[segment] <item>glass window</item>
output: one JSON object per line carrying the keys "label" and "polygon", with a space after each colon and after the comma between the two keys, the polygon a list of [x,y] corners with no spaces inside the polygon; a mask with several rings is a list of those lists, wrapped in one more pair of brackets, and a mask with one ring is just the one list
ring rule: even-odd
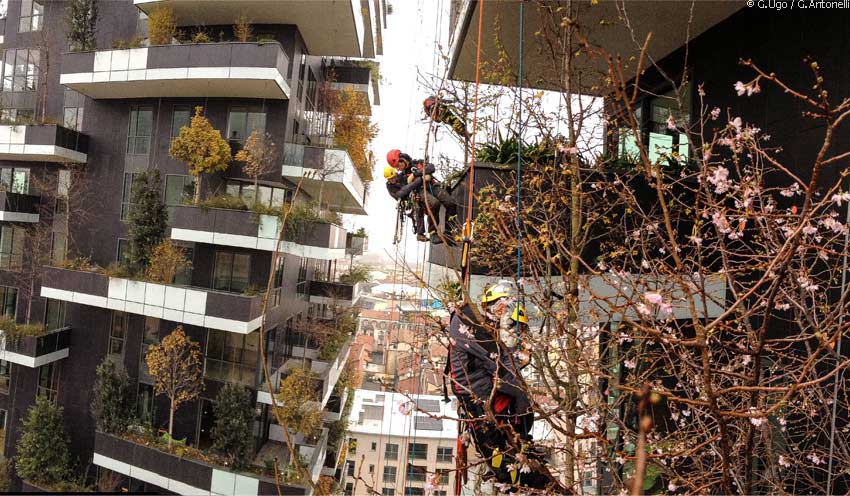
{"label": "glass window", "polygon": [[29,192],[30,180],[30,170],[27,168],[22,168],[0,167],[0,186],[3,190],[15,193],[28,194]]}
{"label": "glass window", "polygon": [[174,284],[181,285],[191,285],[192,281],[192,267],[191,263],[194,259],[194,247],[189,243],[176,242],[174,243],[183,250],[185,258],[190,262],[189,266],[181,267],[175,275]]}
{"label": "glass window", "polygon": [[395,489],[393,488],[383,488],[382,491],[382,496],[394,496],[395,494]]}
{"label": "glass window", "polygon": [[409,482],[424,482],[426,479],[427,467],[408,464],[407,478]]}
{"label": "glass window", "polygon": [[437,447],[437,455],[436,462],[452,462],[453,458],[453,448],[449,447]]}
{"label": "glass window", "polygon": [[[11,373],[11,362],[4,360],[0,360],[0,393],[8,394],[9,390]],[[2,452],[2,445],[0,445],[0,452]],[[5,426],[5,422],[3,422],[1,426]]]}
{"label": "glass window", "polygon": [[285,257],[280,253],[276,261],[275,272],[273,280],[272,307],[275,307],[279,305],[282,299],[282,289],[285,264]]}
{"label": "glass window", "polygon": [[397,467],[391,466],[385,466],[383,472],[383,482],[388,483],[386,482],[394,483],[396,482],[397,474]]}
{"label": "glass window", "polygon": [[254,131],[265,132],[266,114],[261,107],[235,106],[230,108],[228,119],[228,130],[227,134],[228,140],[234,152],[240,149],[245,140]]}
{"label": "glass window", "polygon": [[308,288],[307,275],[308,263],[308,259],[302,256],[296,286],[296,295],[298,296],[305,297],[307,293]]}
{"label": "glass window", "polygon": [[[291,198],[291,191],[285,188],[272,187],[268,186],[259,186],[257,197],[257,203],[273,207],[280,207]],[[247,204],[254,204],[254,184],[238,181],[227,181],[225,191],[228,196],[237,197],[241,197]]]}
{"label": "glass window", "polygon": [[171,128],[171,136],[174,137],[178,136],[181,128],[190,126],[192,114],[191,107],[187,105],[175,105],[173,108]]}
{"label": "glass window", "polygon": [[447,485],[449,482],[449,471],[445,469],[438,469],[435,471],[438,475],[438,483],[441,485]]}
{"label": "glass window", "polygon": [[[39,72],[40,54],[37,49],[15,48],[5,50],[4,54],[3,77],[3,91],[36,91],[38,84]],[[17,114],[11,113],[6,116],[12,119],[30,116],[33,114]]]}
{"label": "glass window", "polygon": [[5,446],[6,431],[7,423],[7,411],[4,409],[0,409],[0,458],[3,458],[3,453]]}
{"label": "glass window", "polygon": [[251,387],[255,386],[256,369],[259,358],[259,333],[244,335],[217,330],[209,329],[207,339],[205,357],[205,364],[204,373],[206,378],[223,382],[238,383]]}
{"label": "glass window", "polygon": [[250,255],[218,251],[220,252],[216,252],[213,285],[215,290],[219,290],[237,292],[242,292],[248,288],[250,271]]}
{"label": "glass window", "polygon": [[63,327],[65,323],[65,314],[66,302],[58,300],[48,299],[47,302],[45,312],[45,325],[48,330],[55,330]]}
{"label": "glass window", "polygon": [[133,183],[138,173],[128,172],[124,172],[124,179],[122,196],[121,215],[121,220],[126,222],[131,206],[131,192]]}
{"label": "glass window", "polygon": [[67,248],[67,237],[64,233],[54,232],[52,235],[51,258],[53,263],[58,264],[66,260]]}
{"label": "glass window", "polygon": [[354,477],[355,475],[355,462],[351,460],[350,460],[346,462],[346,472],[348,476]]}
{"label": "glass window", "polygon": [[174,207],[184,204],[194,196],[194,177],[189,175],[176,175],[168,174],[165,179],[165,201],[170,219],[173,219]]}
{"label": "glass window", "polygon": [[399,451],[399,444],[387,443],[385,446],[385,460],[397,460]]}
{"label": "glass window", "polygon": [[373,474],[374,472],[374,468],[375,468],[374,464],[370,464],[369,467],[369,474]]}
{"label": "glass window", "polygon": [[421,443],[409,443],[408,454],[409,452],[409,459],[427,459],[427,454],[428,448],[427,444]]}
{"label": "glass window", "polygon": [[152,107],[142,106],[131,106],[130,113],[127,147],[127,154],[145,155],[149,153],[152,132],[153,120],[153,111]]}
{"label": "glass window", "polygon": [[127,332],[129,323],[129,315],[126,313],[118,311],[113,311],[112,316],[112,321],[109,338],[108,349],[109,354],[121,356],[123,357]]}
{"label": "glass window", "polygon": [[116,261],[123,264],[128,264],[129,262],[128,255],[129,257],[129,241],[126,239],[119,238],[117,250]]}
{"label": "glass window", "polygon": [[154,403],[155,393],[152,385],[141,383],[140,382],[137,397],[137,410],[139,418],[142,421],[143,425],[152,425],[153,421]]}
{"label": "glass window", "polygon": [[49,400],[55,402],[58,396],[59,380],[59,366],[61,362],[55,362],[39,367],[38,377],[37,396],[41,396],[45,397]]}
{"label": "glass window", "polygon": [[16,312],[17,296],[18,292],[17,288],[8,286],[0,286],[0,303],[2,303],[2,315],[15,318]]}
{"label": "glass window", "polygon": [[15,271],[21,270],[23,258],[23,253],[26,233],[23,228],[8,225],[4,225],[0,227],[0,269]]}
{"label": "glass window", "polygon": [[21,7],[21,13],[19,19],[19,32],[27,32],[40,31],[43,23],[44,11],[43,3],[36,0],[22,0]]}
{"label": "glass window", "polygon": [[159,337],[160,319],[153,317],[146,317],[145,324],[143,339],[143,345],[154,345],[159,343]]}
{"label": "glass window", "polygon": [[82,107],[65,107],[64,110],[63,123],[64,127],[78,131],[82,131],[82,127],[84,108]]}

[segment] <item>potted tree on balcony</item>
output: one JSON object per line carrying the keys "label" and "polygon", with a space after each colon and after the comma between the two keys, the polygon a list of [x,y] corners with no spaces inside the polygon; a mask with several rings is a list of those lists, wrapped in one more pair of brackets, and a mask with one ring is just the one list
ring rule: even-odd
{"label": "potted tree on balcony", "polygon": [[231,148],[219,131],[215,129],[207,118],[203,116],[203,107],[198,106],[189,126],[182,127],[178,135],[172,139],[169,152],[171,157],[186,164],[190,174],[196,178],[193,202],[196,206],[200,202],[202,175],[225,171],[231,162]]}
{"label": "potted tree on balcony", "polygon": [[203,382],[199,344],[193,341],[185,335],[182,326],[178,326],[174,331],[164,338],[160,344],[150,346],[146,355],[146,361],[150,374],[154,380],[154,386],[156,393],[165,395],[170,399],[168,434],[168,448],[171,449],[173,442],[173,420],[176,409],[182,404],[197,398],[203,389]]}
{"label": "potted tree on balcony", "polygon": [[237,384],[229,383],[221,388],[213,405],[214,417],[214,425],[211,433],[214,441],[213,449],[225,456],[233,467],[238,469],[243,467],[249,459],[253,440],[252,431],[254,420],[254,413],[251,394],[247,389]]}

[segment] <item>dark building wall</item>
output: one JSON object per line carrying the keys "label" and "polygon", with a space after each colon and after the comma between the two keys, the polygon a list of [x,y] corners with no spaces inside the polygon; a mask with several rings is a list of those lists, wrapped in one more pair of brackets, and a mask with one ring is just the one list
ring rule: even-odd
{"label": "dark building wall", "polygon": [[[174,105],[204,106],[206,115],[216,128],[226,134],[228,110],[232,105],[250,105],[264,108],[267,114],[266,127],[281,152],[287,142],[307,140],[304,114],[309,68],[320,82],[323,75],[322,57],[305,55],[305,44],[296,26],[254,25],[255,33],[269,36],[281,43],[290,60],[287,77],[292,93],[290,100],[175,98],[112,100],[85,99],[82,132],[89,137],[88,162],[84,167],[91,194],[87,198],[85,222],[71,228],[71,254],[90,257],[94,262],[106,267],[116,259],[119,238],[126,238],[126,225],[120,219],[124,172],[158,168],[163,174],[187,174],[186,166],[170,158],[168,154]],[[112,311],[88,306],[67,304],[66,321],[72,327],[70,357],[57,363],[61,370],[58,401],[65,409],[66,426],[72,438],[72,448],[84,469],[90,463],[94,442],[94,421],[89,413],[96,367],[106,357]],[[35,33],[17,33],[21,0],[10,0],[7,13],[4,48],[41,48],[43,56],[42,81],[35,102],[38,116],[61,123],[66,92],[59,83],[63,53],[67,51],[64,1],[47,0],[43,30]],[[9,395],[0,393],[0,406],[9,412],[6,428],[5,456],[14,456],[22,418],[35,400],[38,370],[14,365]],[[136,35],[139,13],[131,0],[98,2],[97,44],[99,49],[110,49],[116,40],[129,40]],[[154,109],[154,130],[149,157],[127,159],[128,116],[132,105],[148,105]],[[282,303],[269,313],[267,327],[272,328],[285,318],[307,312],[307,302],[296,297],[296,285],[301,257],[286,255]],[[145,317],[131,314],[122,364],[134,382],[139,378]],[[210,286],[215,250],[228,248],[197,244],[194,259],[194,282],[201,286]],[[175,437],[194,440],[199,407],[199,400],[182,405],[175,417]],[[271,256],[269,252],[252,251],[251,283],[264,287],[270,268]],[[0,270],[0,285],[19,286],[18,321],[25,321],[27,304],[20,274]],[[203,178],[207,191],[221,190],[223,178],[245,178],[238,164],[233,164],[225,173]],[[56,174],[59,166],[34,162],[12,162],[0,160],[0,167],[24,166],[36,173]],[[168,407],[165,398],[160,395],[157,399],[156,426],[167,426]],[[206,329],[184,325],[188,335],[206,349]],[[37,296],[32,305],[33,320],[40,320],[44,312],[44,300]],[[231,27],[205,27],[215,41],[221,32],[229,37]],[[173,322],[160,321],[160,338],[178,326]],[[208,381],[206,397],[213,397],[220,384]],[[284,185],[278,170],[263,178]],[[303,78],[303,97],[298,92],[300,74]],[[301,133],[295,136],[293,126],[299,120]],[[40,294],[36,283],[33,294]],[[304,72],[300,70],[304,53]]]}

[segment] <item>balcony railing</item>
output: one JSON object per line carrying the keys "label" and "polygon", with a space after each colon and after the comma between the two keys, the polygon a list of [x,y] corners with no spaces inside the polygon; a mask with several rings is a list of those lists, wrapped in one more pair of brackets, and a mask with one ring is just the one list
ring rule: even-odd
{"label": "balcony railing", "polygon": [[[254,474],[233,472],[225,468],[185,456],[174,455],[150,446],[146,446],[127,439],[96,431],[93,461],[95,465],[115,471],[132,478],[152,484],[177,494],[188,495],[204,494],[239,495],[277,494],[277,490],[273,479]],[[298,486],[286,485],[286,494],[303,494]]]}
{"label": "balcony railing", "polygon": [[284,157],[282,171],[282,176],[296,184],[300,183],[302,188],[310,197],[333,211],[349,214],[365,215],[366,190],[347,151],[342,149],[326,148],[287,143],[284,148]]}
{"label": "balcony railing", "polygon": [[169,285],[112,277],[98,273],[51,267],[45,267],[42,279],[41,296],[64,301],[164,319],[165,320],[243,334],[247,334],[259,328],[262,317],[262,295],[249,296],[203,288]]}
{"label": "balcony railing", "polygon": [[346,243],[346,254],[356,256],[363,255],[366,250],[368,250],[368,237],[357,235],[354,233],[348,233]]}
{"label": "balcony railing", "polygon": [[63,359],[69,356],[69,350],[71,327],[63,327],[62,328],[50,331],[41,336],[29,336],[13,338],[1,337],[2,351],[0,351],[0,358],[19,365],[34,368]]}
{"label": "balcony railing", "polygon": [[[271,251],[276,249],[282,221],[275,215],[258,215],[252,211],[211,208],[207,209],[186,205],[174,207],[172,219],[172,239],[186,241]],[[305,257],[327,260],[335,260],[345,256],[346,231],[338,225],[326,222],[312,222],[293,238],[285,237],[279,248],[283,252]]]}
{"label": "balcony railing", "polygon": [[0,159],[5,160],[49,162],[62,163],[83,163],[87,162],[88,142],[88,137],[80,132],[57,125],[21,125],[0,125]]}
{"label": "balcony railing", "polygon": [[178,45],[162,45],[139,48],[90,52],[67,53],[63,55],[60,83],[94,99],[109,99],[171,97],[230,97],[289,99],[290,90],[286,77],[289,65],[288,57],[278,42],[248,43],[227,42]]}
{"label": "balcony railing", "polygon": [[40,197],[21,193],[14,193],[6,191],[0,191],[0,221],[13,222],[20,222],[35,223],[39,222],[39,207]]}
{"label": "balcony railing", "polygon": [[359,299],[360,293],[360,283],[353,284],[340,282],[310,281],[309,290],[310,298],[311,302],[344,305],[352,305]]}

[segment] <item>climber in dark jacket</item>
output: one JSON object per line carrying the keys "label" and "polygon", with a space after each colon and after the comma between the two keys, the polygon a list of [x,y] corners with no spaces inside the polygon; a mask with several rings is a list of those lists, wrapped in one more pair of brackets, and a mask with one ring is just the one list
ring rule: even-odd
{"label": "climber in dark jacket", "polygon": [[[564,493],[564,489],[547,474],[548,470],[542,464],[534,465],[536,468],[521,474],[517,467],[521,464],[516,454],[521,450],[529,457],[534,457],[535,450],[530,444],[534,414],[527,394],[523,389],[515,358],[511,357],[507,348],[497,338],[500,328],[510,320],[517,308],[510,283],[501,282],[487,289],[482,297],[481,308],[486,322],[481,323],[469,305],[463,305],[453,313],[449,327],[450,341],[449,360],[452,389],[459,402],[458,414],[465,421],[475,447],[481,457],[489,462],[487,466],[499,483],[547,490],[551,493]],[[491,422],[490,411],[497,421]],[[530,463],[528,457],[521,463]],[[519,448],[515,438],[519,438]]]}
{"label": "climber in dark jacket", "polygon": [[[441,220],[443,209],[446,213],[447,225],[451,227],[449,219],[455,216],[455,210],[453,205],[447,198],[444,188],[432,178],[435,172],[435,165],[419,160],[414,160],[408,155],[395,149],[387,153],[387,161],[391,168],[398,172],[391,179],[390,168],[385,169],[384,175],[387,179],[387,188],[390,195],[398,201],[403,201],[412,195],[414,210],[414,223],[418,241],[430,241],[434,244],[442,243],[442,238],[437,234]],[[428,235],[425,235],[424,218],[427,213],[429,222]],[[448,240],[452,240],[451,236],[446,236]]]}

